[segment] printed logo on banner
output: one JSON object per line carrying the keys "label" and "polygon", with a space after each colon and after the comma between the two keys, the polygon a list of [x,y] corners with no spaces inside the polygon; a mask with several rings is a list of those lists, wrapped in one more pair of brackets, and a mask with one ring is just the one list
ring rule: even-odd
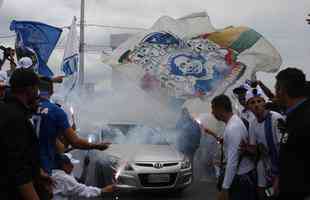
{"label": "printed logo on banner", "polygon": [[213,94],[218,87],[226,88],[238,79],[242,74],[244,67],[241,63],[237,63],[232,49],[224,48],[212,41],[204,37],[199,37],[183,40],[167,32],[154,32],[149,34],[132,50],[126,52],[126,62],[133,63],[141,66],[142,71],[141,84],[142,89],[156,91],[160,88],[165,88],[170,96],[174,96],[180,98],[187,98],[196,96],[208,96]]}

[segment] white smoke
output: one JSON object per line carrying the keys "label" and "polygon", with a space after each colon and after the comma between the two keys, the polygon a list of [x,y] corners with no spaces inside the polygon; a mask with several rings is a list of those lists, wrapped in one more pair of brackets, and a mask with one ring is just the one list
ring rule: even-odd
{"label": "white smoke", "polygon": [[[57,100],[63,104],[68,115],[71,119],[70,107],[74,107],[74,117],[77,124],[78,134],[85,138],[90,134],[96,135],[96,140],[99,140],[102,130],[107,129],[109,124],[132,124],[140,125],[128,132],[128,137],[124,137],[120,131],[113,142],[121,144],[161,144],[166,143],[175,147],[179,133],[175,130],[176,122],[179,117],[179,112],[172,109],[166,104],[159,101],[160,100],[142,90],[137,83],[125,78],[121,76],[117,76],[113,81],[112,87],[103,89],[96,88],[94,94],[80,94],[78,91],[70,93],[66,102]],[[214,139],[202,133],[200,147],[196,152],[195,163],[198,167],[197,171],[207,177],[208,164],[215,151]],[[210,114],[200,116],[203,125],[215,131],[218,131],[218,124]],[[67,95],[58,92],[55,96],[56,99]],[[97,80],[97,84],[103,80]]]}

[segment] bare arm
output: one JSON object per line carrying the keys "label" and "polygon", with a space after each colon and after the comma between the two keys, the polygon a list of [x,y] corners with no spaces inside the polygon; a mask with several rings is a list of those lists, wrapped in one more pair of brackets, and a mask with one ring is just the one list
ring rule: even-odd
{"label": "bare arm", "polygon": [[22,198],[25,200],[39,200],[39,198],[36,192],[32,182],[28,182],[30,183],[27,183],[23,185],[19,186],[19,190]]}
{"label": "bare arm", "polygon": [[268,87],[261,82],[262,81],[257,81],[257,82],[263,91],[269,99],[273,99],[275,96]]}
{"label": "bare arm", "polygon": [[52,82],[57,83],[62,83],[63,81],[64,76],[57,76],[52,78]]}
{"label": "bare arm", "polygon": [[104,150],[108,148],[110,144],[111,143],[106,142],[93,144],[94,143],[90,143],[86,140],[79,137],[74,130],[70,127],[65,130],[65,137],[72,146],[77,149],[93,149]]}
{"label": "bare arm", "polygon": [[222,138],[216,134],[216,133],[211,130],[207,128],[202,129],[204,130],[204,132],[214,137],[218,143],[222,143],[223,142],[223,138]]}
{"label": "bare arm", "polygon": [[106,187],[102,188],[102,193],[110,193],[114,191],[115,191],[116,187],[115,189],[115,185],[111,184],[113,185],[104,186]]}
{"label": "bare arm", "polygon": [[66,148],[64,144],[57,138],[56,141],[56,149],[58,153],[64,153]]}

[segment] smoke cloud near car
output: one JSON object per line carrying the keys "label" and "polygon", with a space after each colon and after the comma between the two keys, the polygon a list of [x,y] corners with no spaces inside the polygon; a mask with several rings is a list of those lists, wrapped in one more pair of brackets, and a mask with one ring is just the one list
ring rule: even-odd
{"label": "smoke cloud near car", "polygon": [[[87,139],[88,135],[96,135],[92,142],[102,139],[101,135],[110,128],[108,124],[126,124],[139,125],[130,131],[126,138],[120,132],[121,130],[114,129],[114,131],[119,131],[118,135],[111,143],[134,144],[160,144],[167,143],[175,147],[179,133],[174,129],[180,113],[179,111],[161,103],[155,98],[141,89],[125,77],[120,77],[114,80],[112,87],[108,90],[97,89],[91,94],[81,94],[73,92],[68,97],[66,103],[63,101],[64,106],[67,111],[69,118],[71,115],[70,108],[74,107],[74,116],[77,126],[78,134]],[[213,157],[215,151],[212,139],[205,135],[201,137],[201,144],[196,154],[195,162],[197,167],[196,171],[201,174],[206,173],[206,170],[212,170],[208,165],[209,160]],[[213,121],[208,126],[215,127],[218,125]],[[57,98],[64,95],[58,92]],[[208,119],[211,117],[208,114]],[[205,121],[206,119],[201,119]]]}

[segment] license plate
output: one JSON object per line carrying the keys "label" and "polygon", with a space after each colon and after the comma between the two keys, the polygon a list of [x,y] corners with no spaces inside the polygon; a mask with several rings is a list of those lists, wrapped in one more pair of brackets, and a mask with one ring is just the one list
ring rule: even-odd
{"label": "license plate", "polygon": [[148,177],[148,182],[151,183],[165,183],[170,181],[170,175],[168,174],[150,174]]}

